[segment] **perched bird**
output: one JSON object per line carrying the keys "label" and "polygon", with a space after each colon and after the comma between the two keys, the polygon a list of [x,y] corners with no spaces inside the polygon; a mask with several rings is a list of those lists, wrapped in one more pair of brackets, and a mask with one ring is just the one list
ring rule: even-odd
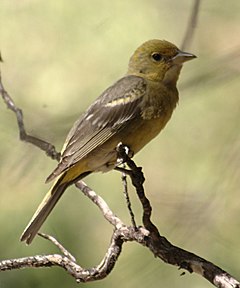
{"label": "perched bird", "polygon": [[183,63],[196,57],[195,55],[181,51],[173,44],[164,40],[151,40],[142,44],[134,53],[130,59],[127,75],[122,78],[103,92],[78,120],[74,124],[68,135],[62,150],[60,162],[56,168],[47,179],[46,182],[56,179],[52,187],[43,200],[24,231],[20,240],[30,244],[51,211],[68,186],[83,178],[90,173],[100,171],[105,172],[115,168],[118,164],[116,147],[120,142],[127,146],[135,154],[141,149],[161,131],[169,120],[178,101],[178,93],[176,85]]}

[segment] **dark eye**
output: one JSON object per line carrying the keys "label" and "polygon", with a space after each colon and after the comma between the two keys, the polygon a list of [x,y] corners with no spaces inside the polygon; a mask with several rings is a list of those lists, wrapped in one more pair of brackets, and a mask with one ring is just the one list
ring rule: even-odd
{"label": "dark eye", "polygon": [[163,58],[163,57],[160,53],[156,52],[153,52],[151,55],[152,59],[157,62],[161,61]]}

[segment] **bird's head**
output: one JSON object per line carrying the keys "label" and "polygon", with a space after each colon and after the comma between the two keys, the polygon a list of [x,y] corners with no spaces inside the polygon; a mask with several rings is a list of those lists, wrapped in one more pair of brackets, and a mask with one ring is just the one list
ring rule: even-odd
{"label": "bird's head", "polygon": [[150,40],[144,43],[139,47],[137,49],[131,57],[129,63],[128,74],[140,76],[147,79],[151,80],[156,81],[176,82],[183,63],[189,60],[196,58],[196,56],[192,54],[182,51],[173,44],[167,41],[154,39],[155,40]]}

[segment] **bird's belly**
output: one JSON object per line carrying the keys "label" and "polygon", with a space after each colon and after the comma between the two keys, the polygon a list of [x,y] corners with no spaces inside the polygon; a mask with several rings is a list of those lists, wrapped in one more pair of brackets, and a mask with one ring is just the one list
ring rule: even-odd
{"label": "bird's belly", "polygon": [[121,142],[122,144],[127,145],[134,154],[141,150],[144,146],[157,136],[164,127],[170,118],[171,114],[169,115],[165,115],[166,117],[155,118],[150,120],[140,120],[135,122],[134,125],[130,125],[125,128],[118,133],[101,146],[91,153],[88,158],[88,166],[91,171],[99,171],[106,172],[112,169],[116,166],[117,162],[117,154],[116,149],[117,145]]}
{"label": "bird's belly", "polygon": [[135,154],[139,151],[154,138],[156,137],[165,126],[168,121],[170,117],[162,117],[144,121],[135,129],[129,130],[125,138],[123,134],[123,138],[122,143],[127,145],[134,153]]}

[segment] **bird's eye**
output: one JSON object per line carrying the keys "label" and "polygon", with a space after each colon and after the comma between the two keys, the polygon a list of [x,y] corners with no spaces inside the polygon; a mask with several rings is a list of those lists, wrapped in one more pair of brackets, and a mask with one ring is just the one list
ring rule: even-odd
{"label": "bird's eye", "polygon": [[151,55],[152,59],[157,62],[160,62],[163,58],[163,57],[160,53],[156,52],[153,52]]}

